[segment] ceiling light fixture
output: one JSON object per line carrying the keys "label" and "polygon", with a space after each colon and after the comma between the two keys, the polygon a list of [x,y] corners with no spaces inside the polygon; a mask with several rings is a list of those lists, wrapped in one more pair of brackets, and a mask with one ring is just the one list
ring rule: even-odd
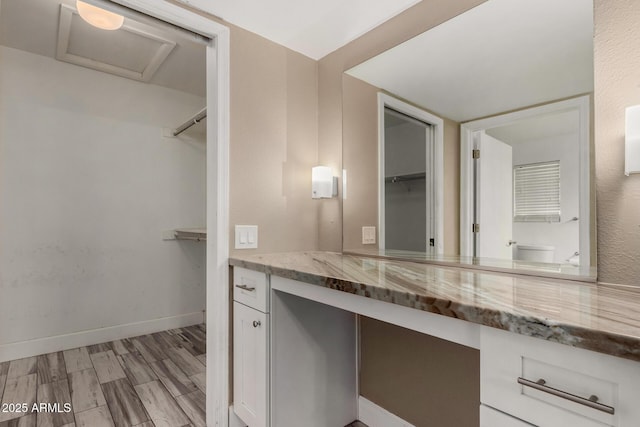
{"label": "ceiling light fixture", "polygon": [[92,26],[106,30],[116,30],[122,27],[125,18],[122,16],[87,3],[77,0],[76,3],[76,8],[81,18]]}

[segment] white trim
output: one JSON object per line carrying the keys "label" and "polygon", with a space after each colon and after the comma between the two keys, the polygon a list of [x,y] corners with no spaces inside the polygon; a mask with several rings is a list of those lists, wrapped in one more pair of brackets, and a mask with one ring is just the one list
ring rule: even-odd
{"label": "white trim", "polygon": [[246,423],[243,422],[234,411],[234,407],[232,404],[229,408],[229,427],[247,427]]}
{"label": "white trim", "polygon": [[443,190],[444,177],[443,172],[444,157],[443,152],[443,133],[444,124],[443,119],[405,102],[379,91],[378,96],[378,215],[379,249],[385,249],[385,239],[384,226],[385,222],[384,211],[385,202],[383,189],[385,184],[384,163],[384,136],[385,132],[384,123],[384,108],[387,106],[397,111],[431,125],[434,129],[434,175],[436,193],[435,198],[435,224],[436,254],[444,254],[444,228],[443,219],[444,215]]}
{"label": "white trim", "polygon": [[107,327],[36,339],[0,345],[0,362],[18,359],[101,343],[163,331],[202,323],[204,319],[204,313],[200,311],[180,315]]}
{"label": "white trim", "polygon": [[68,49],[71,35],[72,22],[75,16],[80,19],[78,11],[74,8],[64,4],[60,4],[58,35],[56,50],[56,59],[62,61],[88,68],[143,82],[149,82],[159,68],[176,46],[176,42],[165,38],[160,31],[149,25],[133,20],[127,20],[120,30],[133,34],[141,38],[156,41],[159,45],[147,64],[143,67],[143,71],[138,71],[100,61],[95,59],[70,53]]}
{"label": "white trim", "polygon": [[467,321],[398,305],[340,291],[272,275],[270,278],[272,290],[280,291],[375,319],[476,349],[480,349],[480,325]]}
{"label": "white trim", "polygon": [[589,94],[579,97],[488,118],[473,121],[461,124],[461,157],[460,170],[461,174],[460,187],[460,256],[473,256],[473,235],[472,231],[473,215],[473,167],[472,156],[474,132],[508,124],[515,121],[550,113],[572,110],[577,110],[579,114],[580,131],[579,154],[579,172],[580,176],[579,195],[580,199],[579,246],[581,266],[587,275],[592,262],[591,257],[590,226],[591,222],[590,213],[590,102]]}
{"label": "white trim", "polygon": [[212,129],[207,134],[207,226],[208,233],[207,246],[207,372],[207,425],[224,427],[228,425],[230,366],[229,356],[230,338],[229,252],[229,104],[230,100],[229,87],[230,68],[229,57],[229,34],[228,30],[216,36],[216,50],[209,49],[207,57],[207,69],[216,68],[218,73],[207,73],[207,94],[208,104],[207,129]]}
{"label": "white trim", "polygon": [[362,396],[359,396],[358,401],[358,420],[370,427],[414,427],[413,425],[374,403]]}
{"label": "white trim", "polygon": [[[230,403],[229,392],[229,312],[229,280],[228,276],[229,238],[229,133],[230,89],[229,85],[230,71],[230,35],[229,28],[177,5],[162,0],[111,0],[114,2],[210,38],[212,42],[207,46],[207,179],[207,281],[207,392],[206,401],[207,425],[219,427],[227,427],[229,422],[228,409]],[[86,0],[95,4],[97,0]]]}

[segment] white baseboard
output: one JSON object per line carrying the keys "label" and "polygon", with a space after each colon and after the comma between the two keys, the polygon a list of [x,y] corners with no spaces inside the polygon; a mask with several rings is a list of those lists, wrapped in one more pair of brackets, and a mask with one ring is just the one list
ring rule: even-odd
{"label": "white baseboard", "polygon": [[414,427],[413,425],[405,421],[381,407],[361,396],[358,397],[358,420],[370,427]]}
{"label": "white baseboard", "polygon": [[202,311],[180,315],[120,325],[42,338],[0,345],[0,362],[12,360],[59,351],[121,339],[177,328],[203,323],[205,319]]}

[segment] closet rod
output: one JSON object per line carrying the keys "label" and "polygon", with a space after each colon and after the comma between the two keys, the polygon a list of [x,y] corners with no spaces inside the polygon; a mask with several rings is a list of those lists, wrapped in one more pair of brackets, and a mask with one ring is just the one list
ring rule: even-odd
{"label": "closet rod", "polygon": [[202,120],[207,117],[207,108],[205,107],[199,112],[194,116],[178,127],[172,131],[173,136],[177,136],[194,125],[198,123]]}

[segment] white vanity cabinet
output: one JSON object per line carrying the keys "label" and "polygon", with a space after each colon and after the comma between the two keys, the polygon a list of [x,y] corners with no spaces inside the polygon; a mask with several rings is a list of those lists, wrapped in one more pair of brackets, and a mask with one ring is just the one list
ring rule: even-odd
{"label": "white vanity cabinet", "polygon": [[267,274],[240,268],[234,268],[233,291],[234,298],[233,311],[233,397],[235,413],[250,427],[268,427],[269,411],[269,316],[269,284]]}
{"label": "white vanity cabinet", "polygon": [[[552,341],[554,333],[568,333],[562,340],[579,339],[583,334],[569,328],[539,323],[527,318],[516,319],[512,327],[531,328],[550,339],[535,338],[381,300],[336,289],[339,285],[320,275],[304,276],[305,282],[234,267],[233,410],[248,427],[311,427],[344,426],[357,419],[359,395],[357,384],[358,370],[357,315],[370,317],[480,350],[480,427],[574,427],[640,427],[640,363]],[[601,340],[582,344],[607,346],[616,349],[616,335],[605,336]],[[303,274],[292,270],[293,277]],[[376,425],[391,425],[388,421]]]}
{"label": "white vanity cabinet", "polygon": [[[634,427],[640,425],[640,406],[637,401],[640,396],[640,363],[620,358],[483,326],[481,330],[481,403],[535,426],[554,427],[578,426],[585,427],[595,426]],[[517,426],[510,419],[500,423],[491,423],[486,419],[497,414],[481,409],[481,426]]]}
{"label": "white vanity cabinet", "polygon": [[311,285],[242,268],[234,267],[233,359],[233,412],[249,427],[321,427],[346,425],[357,419],[357,323],[353,313],[297,296],[280,288],[289,285],[299,289]]}

